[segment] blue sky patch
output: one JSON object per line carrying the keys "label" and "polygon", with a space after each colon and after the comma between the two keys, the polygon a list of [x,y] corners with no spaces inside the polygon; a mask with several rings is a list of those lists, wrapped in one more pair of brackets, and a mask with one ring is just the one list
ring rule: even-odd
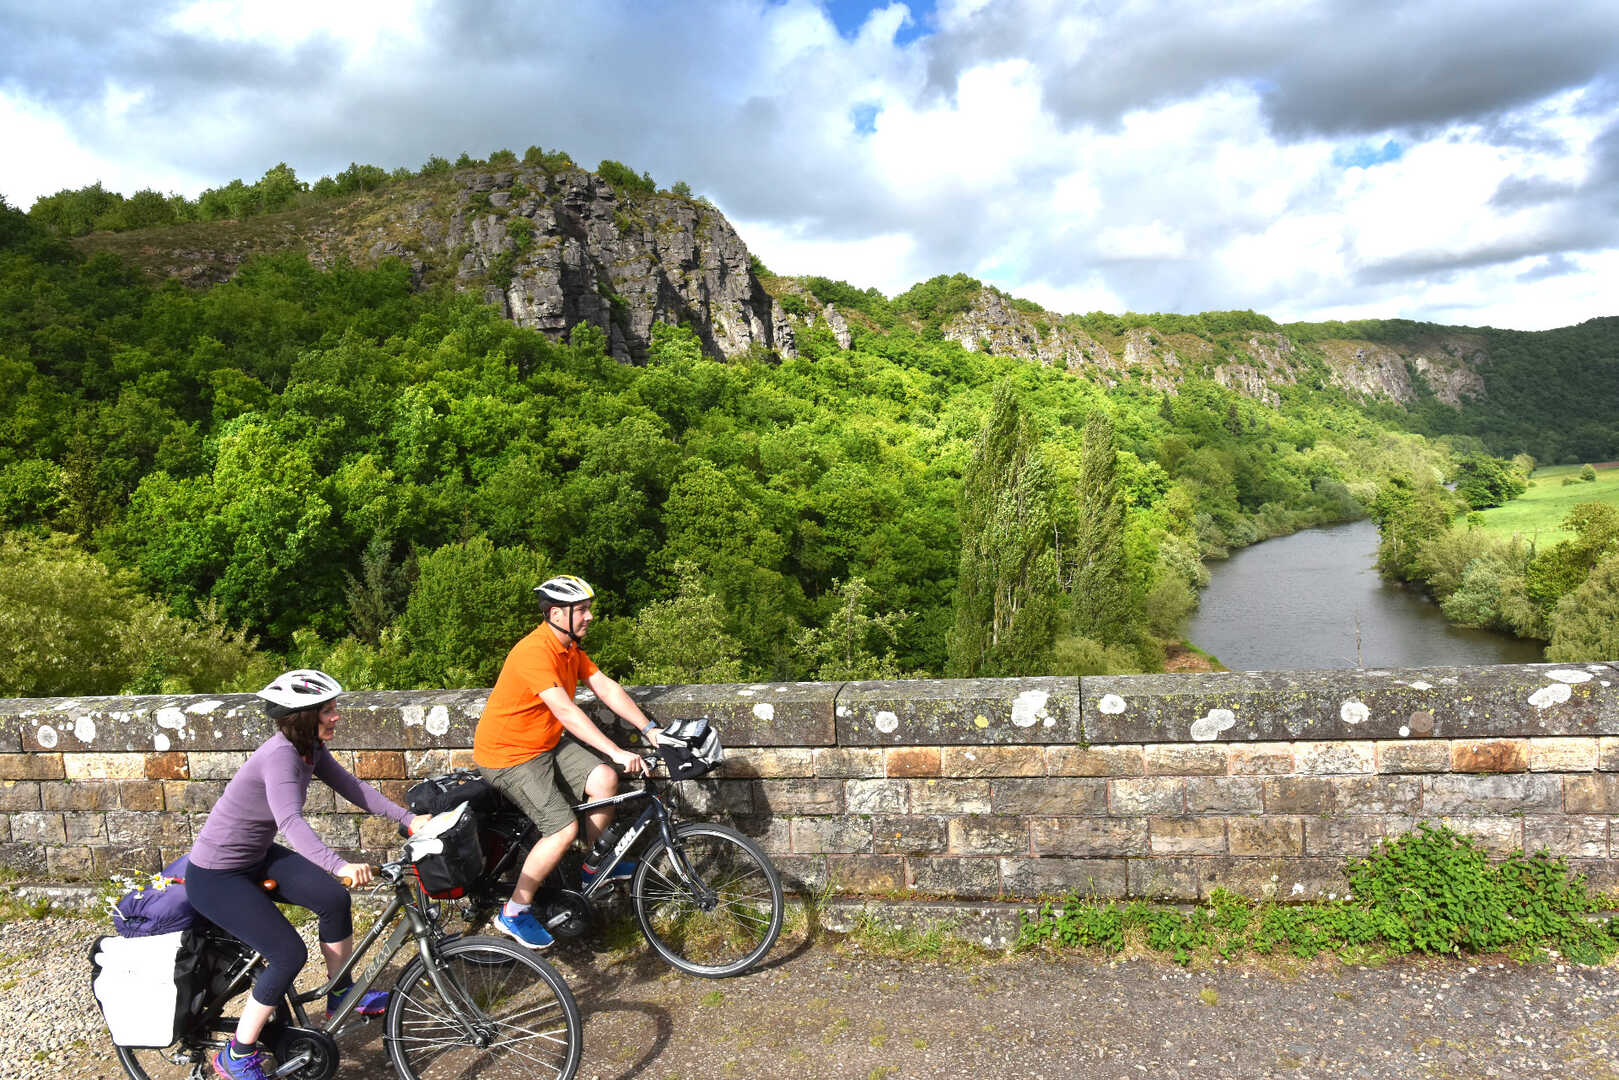
{"label": "blue sky patch", "polygon": [[875,121],[882,108],[877,104],[871,103],[864,103],[854,106],[850,111],[851,121],[857,133],[863,135],[873,134],[875,130]]}
{"label": "blue sky patch", "polygon": [[[842,37],[852,40],[857,35],[871,13],[889,6],[888,0],[825,0],[823,5]],[[910,18],[895,34],[894,40],[897,45],[904,46],[930,33],[935,9],[935,0],[907,0],[905,6],[910,10]]]}
{"label": "blue sky patch", "polygon": [[1343,168],[1356,167],[1366,168],[1398,160],[1404,155],[1404,148],[1393,139],[1389,139],[1380,147],[1367,143],[1362,143],[1346,148],[1340,148],[1334,151],[1333,163]]}

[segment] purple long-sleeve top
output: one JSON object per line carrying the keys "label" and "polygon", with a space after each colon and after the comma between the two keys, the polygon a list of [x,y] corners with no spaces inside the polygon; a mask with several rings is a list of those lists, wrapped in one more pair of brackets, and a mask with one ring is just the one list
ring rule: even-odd
{"label": "purple long-sleeve top", "polygon": [[189,861],[206,869],[225,870],[249,867],[265,858],[278,830],[297,852],[329,873],[335,873],[347,861],[325,845],[302,815],[310,780],[317,776],[343,798],[366,811],[405,824],[413,815],[344,769],[324,746],[318,743],[313,763],[304,760],[284,734],[277,733],[259,747],[229,782],[195,840]]}

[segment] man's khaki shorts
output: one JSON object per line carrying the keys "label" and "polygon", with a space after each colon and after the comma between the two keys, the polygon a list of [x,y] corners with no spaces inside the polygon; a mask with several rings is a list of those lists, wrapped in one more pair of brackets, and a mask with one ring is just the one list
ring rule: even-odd
{"label": "man's khaki shorts", "polygon": [[503,768],[478,767],[482,776],[516,804],[545,835],[556,834],[575,821],[572,805],[585,801],[586,782],[591,771],[607,762],[594,751],[571,737],[564,736],[557,746],[517,765]]}

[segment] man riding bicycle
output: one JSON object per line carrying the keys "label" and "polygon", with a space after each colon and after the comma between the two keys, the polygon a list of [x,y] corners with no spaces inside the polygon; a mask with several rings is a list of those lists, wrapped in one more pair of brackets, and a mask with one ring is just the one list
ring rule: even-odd
{"label": "man riding bicycle", "polygon": [[[618,792],[618,768],[631,775],[645,770],[643,758],[614,744],[573,701],[580,678],[609,710],[649,737],[654,726],[618,682],[601,672],[580,647],[592,619],[593,589],[579,577],[564,575],[549,579],[534,590],[540,599],[543,623],[515,645],[507,656],[475,730],[473,756],[481,774],[520,808],[543,833],[524,860],[515,890],[493,923],[528,949],[545,949],[554,939],[530,909],[540,883],[552,872],[578,833],[572,804],[611,797]],[[586,814],[586,844],[592,844],[613,819],[614,807],[601,807]],[[632,874],[634,867],[621,861],[613,876]]]}

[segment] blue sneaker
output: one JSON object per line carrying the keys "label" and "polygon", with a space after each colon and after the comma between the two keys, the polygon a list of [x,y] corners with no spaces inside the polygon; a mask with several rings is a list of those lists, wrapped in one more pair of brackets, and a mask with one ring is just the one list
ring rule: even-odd
{"label": "blue sneaker", "polygon": [[[384,1014],[389,998],[389,991],[377,990],[369,990],[358,1001],[353,1011],[356,1015],[373,1016]],[[347,993],[348,989],[328,995],[328,1003],[325,1015],[328,1020],[332,1019]]]}
{"label": "blue sneaker", "polygon": [[[637,865],[636,860],[624,859],[619,862],[606,875],[607,881],[626,880],[634,876]],[[581,866],[581,888],[588,888],[601,876],[599,872],[593,871]]]}
{"label": "blue sneaker", "polygon": [[221,1049],[212,1056],[211,1062],[214,1072],[225,1080],[268,1080],[263,1068],[263,1054],[257,1050],[243,1058],[235,1058],[231,1056],[228,1049]]}
{"label": "blue sneaker", "polygon": [[532,950],[543,950],[554,944],[554,938],[533,914],[531,910],[526,910],[515,916],[506,916],[504,912],[497,914],[494,920],[495,926],[522,945]]}

